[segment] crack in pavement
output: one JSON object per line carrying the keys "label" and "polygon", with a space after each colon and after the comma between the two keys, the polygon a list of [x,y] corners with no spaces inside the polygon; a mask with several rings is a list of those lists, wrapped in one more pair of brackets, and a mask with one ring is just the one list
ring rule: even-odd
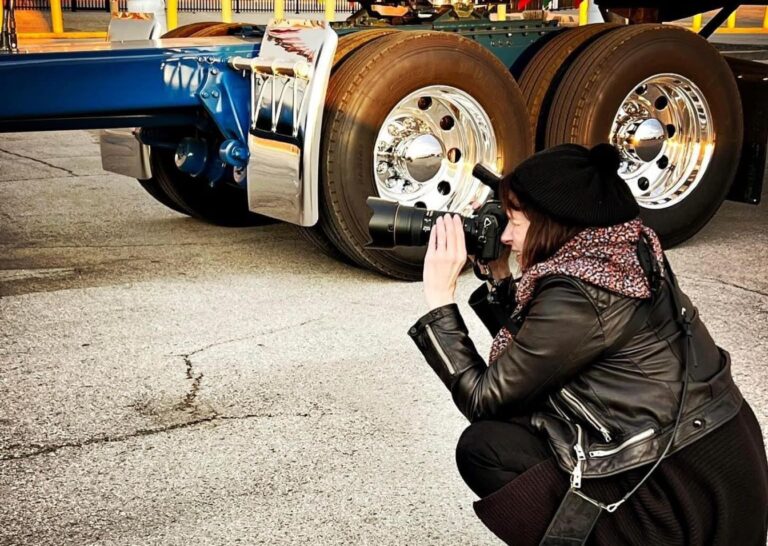
{"label": "crack in pavement", "polygon": [[747,287],[719,279],[706,277],[702,277],[683,275],[678,275],[679,278],[696,281],[713,283],[714,284],[720,284],[728,286],[742,290],[748,292],[768,297],[768,293],[760,290]]}
{"label": "crack in pavement", "polygon": [[47,166],[56,169],[63,171],[69,174],[70,176],[77,177],[77,173],[65,168],[57,166],[39,159],[9,151],[0,147],[0,152],[2,152],[13,156],[30,160]]}
{"label": "crack in pavement", "polygon": [[198,408],[196,404],[196,399],[201,387],[201,383],[204,376],[203,371],[195,376],[194,365],[191,359],[193,355],[199,354],[211,348],[235,342],[270,334],[291,328],[298,328],[310,323],[320,320],[323,317],[319,317],[302,322],[297,325],[290,325],[269,330],[262,332],[215,342],[197,349],[189,353],[174,355],[183,358],[186,366],[186,378],[192,382],[189,390],[185,395],[182,400],[176,407],[177,410],[190,411],[194,414],[198,414]]}
{"label": "crack in pavement", "polygon": [[[102,436],[88,439],[78,442],[70,442],[45,446],[41,444],[14,444],[3,448],[7,451],[24,448],[36,448],[32,451],[16,455],[0,455],[0,461],[6,461],[27,459],[56,452],[66,448],[80,448],[100,444],[106,444],[122,442],[137,438],[160,434],[188,428],[207,423],[219,421],[234,421],[285,416],[294,417],[310,417],[312,414],[311,410],[306,412],[297,412],[290,414],[285,414],[269,412],[265,413],[252,413],[240,415],[222,415],[216,414],[206,417],[162,427],[150,429],[141,429],[129,434],[117,436]],[[327,412],[321,411],[320,417],[324,416]],[[313,409],[319,407],[313,403]]]}

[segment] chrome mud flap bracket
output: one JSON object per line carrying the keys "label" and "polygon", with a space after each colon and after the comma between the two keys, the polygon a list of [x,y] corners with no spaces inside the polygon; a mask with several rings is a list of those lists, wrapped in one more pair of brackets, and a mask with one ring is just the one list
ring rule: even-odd
{"label": "chrome mud flap bracket", "polygon": [[321,126],[326,92],[338,39],[337,35],[326,22],[303,20],[272,20],[267,29],[257,58],[234,57],[228,61],[233,68],[251,72],[251,116],[248,139],[249,159],[247,170],[247,188],[249,209],[253,212],[302,226],[313,226],[318,220],[319,159]]}

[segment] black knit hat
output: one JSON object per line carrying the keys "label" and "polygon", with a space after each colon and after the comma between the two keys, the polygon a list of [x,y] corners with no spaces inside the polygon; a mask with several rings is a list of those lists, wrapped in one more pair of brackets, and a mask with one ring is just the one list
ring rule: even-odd
{"label": "black knit hat", "polygon": [[543,212],[566,224],[589,226],[608,226],[626,222],[639,216],[639,208],[628,186],[617,174],[620,163],[620,156],[614,147],[608,144],[599,144],[590,149],[574,144],[562,144],[539,152],[525,160],[508,176],[503,185],[510,189],[524,202],[529,203]]}

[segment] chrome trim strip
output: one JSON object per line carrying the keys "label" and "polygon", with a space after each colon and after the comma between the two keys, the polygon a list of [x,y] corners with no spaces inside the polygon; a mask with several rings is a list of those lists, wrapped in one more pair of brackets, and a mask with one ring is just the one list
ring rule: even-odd
{"label": "chrome trim strip", "polygon": [[137,137],[135,129],[108,129],[101,131],[99,136],[102,165],[103,170],[142,180],[152,179],[152,174],[150,162],[150,147],[140,142]]}
{"label": "chrome trim strip", "polygon": [[319,171],[320,139],[325,98],[338,39],[336,32],[324,21],[292,20],[271,20],[268,26],[258,57],[252,59],[237,57],[230,58],[229,63],[235,69],[250,71],[252,80],[251,107],[251,121],[248,139],[250,158],[247,169],[248,206],[251,211],[301,226],[313,226],[319,218]]}
{"label": "chrome trim strip", "polygon": [[651,437],[654,434],[655,430],[651,428],[631,437],[614,448],[603,450],[594,450],[589,452],[589,456],[597,458],[602,457],[610,456],[621,451],[629,446]]}
{"label": "chrome trim strip", "polygon": [[453,375],[455,374],[455,368],[449,359],[441,346],[438,341],[431,327],[428,323],[425,328],[430,339],[435,349],[447,368],[450,374]]}

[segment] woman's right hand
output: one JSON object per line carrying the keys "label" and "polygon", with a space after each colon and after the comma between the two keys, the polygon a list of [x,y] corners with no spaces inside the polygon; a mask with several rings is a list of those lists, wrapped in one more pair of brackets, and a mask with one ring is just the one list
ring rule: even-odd
{"label": "woman's right hand", "polygon": [[[502,244],[502,250],[500,255],[497,259],[487,263],[491,275],[494,280],[502,280],[512,275],[509,265],[509,261],[511,252],[511,247],[505,244]],[[471,205],[475,211],[483,205],[477,201],[473,201]],[[475,256],[468,254],[468,258],[474,266],[475,263]]]}

